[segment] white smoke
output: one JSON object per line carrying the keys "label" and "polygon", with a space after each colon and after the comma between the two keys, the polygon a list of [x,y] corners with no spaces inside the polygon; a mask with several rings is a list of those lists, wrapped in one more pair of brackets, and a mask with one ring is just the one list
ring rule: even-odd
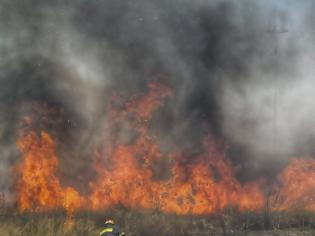
{"label": "white smoke", "polygon": [[[251,70],[244,83],[235,85],[232,79],[226,80],[223,87],[222,103],[224,119],[223,123],[224,133],[235,142],[250,150],[252,154],[266,159],[279,157],[288,158],[296,154],[307,155],[314,151],[315,137],[315,72],[314,61],[315,57],[314,36],[307,24],[307,15],[310,5],[306,4],[296,4],[286,5],[269,3],[266,15],[272,16],[267,22],[270,30],[261,33],[262,37],[273,37],[274,43],[269,45],[257,60],[249,63]],[[266,68],[265,63],[269,59],[275,64]]]}

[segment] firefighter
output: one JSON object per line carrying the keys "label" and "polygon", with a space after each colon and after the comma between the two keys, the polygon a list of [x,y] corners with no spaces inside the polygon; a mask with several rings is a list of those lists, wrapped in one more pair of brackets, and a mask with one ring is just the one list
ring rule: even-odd
{"label": "firefighter", "polygon": [[106,220],[105,223],[105,228],[101,231],[99,235],[102,236],[124,236],[125,234],[125,233],[121,231],[119,227],[117,225],[116,226],[114,221],[110,219],[111,220]]}

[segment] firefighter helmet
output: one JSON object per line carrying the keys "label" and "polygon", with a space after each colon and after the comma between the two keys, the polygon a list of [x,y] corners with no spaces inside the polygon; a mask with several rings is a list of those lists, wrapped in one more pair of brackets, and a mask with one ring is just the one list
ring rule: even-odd
{"label": "firefighter helmet", "polygon": [[110,219],[109,219],[105,221],[105,224],[110,224],[114,225],[115,224],[114,220]]}

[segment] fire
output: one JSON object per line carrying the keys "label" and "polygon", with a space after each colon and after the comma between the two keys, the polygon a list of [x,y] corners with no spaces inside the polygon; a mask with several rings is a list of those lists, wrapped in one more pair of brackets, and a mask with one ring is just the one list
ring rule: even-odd
{"label": "fire", "polygon": [[17,168],[21,176],[17,183],[17,193],[18,197],[17,200],[20,211],[29,210],[49,210],[63,208],[67,210],[71,214],[76,209],[84,203],[84,201],[74,189],[70,187],[62,187],[59,180],[55,175],[56,168],[58,167],[58,159],[55,150],[55,143],[48,133],[42,132],[38,137],[33,131],[21,137],[17,142],[17,146],[22,154],[22,161]]}
{"label": "fire", "polygon": [[[167,157],[173,161],[170,178],[166,180],[153,180],[153,170],[154,161],[159,161],[164,155],[155,141],[150,135],[148,125],[154,111],[159,107],[163,106],[165,98],[172,95],[169,88],[157,83],[152,83],[149,87],[149,91],[146,95],[132,98],[121,111],[111,110],[111,116],[109,120],[111,124],[109,131],[121,122],[126,122],[126,116],[132,116],[130,126],[140,134],[132,144],[124,145],[113,145],[107,148],[112,151],[107,152],[107,166],[102,162],[99,156],[94,164],[98,174],[97,180],[91,184],[92,193],[90,199],[92,209],[103,209],[120,204],[130,208],[153,209],[158,209],[165,212],[181,214],[211,214],[230,206],[243,210],[256,210],[261,208],[264,202],[263,194],[259,190],[258,185],[252,183],[243,186],[235,179],[233,168],[212,138],[208,137],[205,141],[204,153],[197,157],[194,163],[183,165],[179,164],[186,159],[180,154],[167,154]],[[217,180],[215,174],[219,175]]]}
{"label": "fire", "polygon": [[[172,169],[172,177],[167,180],[161,181],[152,181],[152,161],[161,157],[162,155],[157,146],[149,140],[144,140],[140,138],[135,144],[127,146],[120,146],[116,148],[112,157],[114,167],[110,170],[103,169],[99,174],[98,182],[92,183],[93,194],[90,197],[93,209],[105,209],[118,203],[131,208],[153,209],[157,208],[165,212],[181,214],[209,214],[221,211],[228,206],[235,207],[242,211],[249,210],[256,210],[261,208],[264,202],[263,196],[256,184],[250,184],[243,186],[237,181],[233,175],[233,170],[230,164],[212,141],[208,140],[206,149],[204,154],[199,157],[200,163],[183,166],[180,165],[180,156],[174,158],[175,163]],[[139,154],[148,155],[142,166],[137,159]],[[215,177],[215,170],[220,177]]]}
{"label": "fire", "polygon": [[[20,176],[17,182],[17,201],[20,211],[28,210],[41,211],[63,208],[71,215],[76,209],[105,210],[119,204],[131,209],[157,209],[163,212],[181,214],[210,214],[219,213],[230,207],[242,212],[247,211],[258,211],[263,209],[266,201],[260,181],[242,184],[237,180],[233,166],[225,155],[225,147],[221,145],[210,135],[204,138],[203,150],[198,154],[190,158],[182,153],[163,153],[154,137],[150,133],[150,121],[155,111],[164,105],[168,97],[173,96],[170,88],[163,83],[154,82],[149,85],[148,93],[133,97],[128,101],[116,107],[114,103],[120,99],[116,96],[108,107],[105,127],[106,139],[103,144],[97,147],[93,159],[93,166],[97,175],[96,179],[89,184],[91,195],[83,196],[72,187],[63,187],[55,172],[58,167],[58,160],[55,141],[47,132],[43,131],[38,135],[34,132],[27,132],[25,128],[16,144],[23,158],[16,169]],[[271,198],[272,211],[285,211],[298,207],[314,211],[315,161],[311,159],[295,159],[279,176],[279,185]],[[170,176],[165,179],[154,178],[154,165],[163,158],[167,158],[171,163],[169,167]],[[136,133],[135,138],[128,143],[121,144],[115,130],[122,125],[126,125]],[[29,117],[24,117],[24,124],[34,124],[33,120]]]}
{"label": "fire", "polygon": [[280,187],[275,193],[272,197],[273,210],[282,211],[286,211],[298,209],[303,210],[311,211],[315,211],[315,160],[308,158],[302,159],[293,159],[289,165],[282,172],[279,177]]}

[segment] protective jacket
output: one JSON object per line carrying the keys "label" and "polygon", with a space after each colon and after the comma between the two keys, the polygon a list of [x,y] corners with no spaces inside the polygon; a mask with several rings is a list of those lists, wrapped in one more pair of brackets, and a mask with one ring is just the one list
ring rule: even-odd
{"label": "protective jacket", "polygon": [[123,236],[126,234],[120,230],[118,226],[111,224],[106,224],[104,229],[101,231],[99,235],[102,236]]}

